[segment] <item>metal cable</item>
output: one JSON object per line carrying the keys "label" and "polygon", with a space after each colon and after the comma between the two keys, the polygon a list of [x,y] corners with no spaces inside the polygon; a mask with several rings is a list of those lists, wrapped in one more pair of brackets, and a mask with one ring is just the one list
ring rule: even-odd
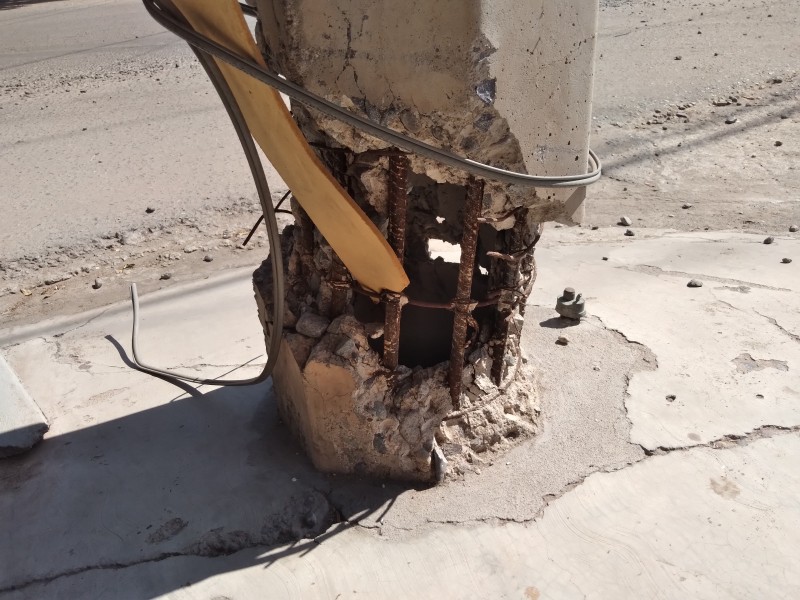
{"label": "metal cable", "polygon": [[215,62],[199,50],[193,49],[212,82],[230,117],[242,145],[254,178],[266,225],[270,249],[270,257],[273,279],[272,291],[273,301],[273,320],[270,332],[270,342],[266,362],[260,374],[255,377],[247,379],[230,379],[202,378],[148,365],[140,358],[137,343],[139,327],[139,303],[136,283],[131,284],[131,296],[133,312],[133,323],[131,343],[134,365],[141,371],[168,379],[175,379],[199,384],[223,386],[242,386],[260,383],[269,378],[278,358],[281,341],[281,333],[283,329],[285,284],[279,231],[269,188],[260,158],[243,116],[230,89]]}
{"label": "metal cable", "polygon": [[[518,185],[548,188],[577,187],[592,184],[600,178],[602,169],[599,157],[589,148],[589,160],[590,172],[579,175],[555,176],[538,176],[514,172],[475,161],[407,136],[345,109],[266,69],[257,63],[239,56],[223,46],[199,34],[157,5],[157,0],[143,0],[144,6],[157,22],[198,49],[221,60],[298,101],[327,115],[368,133],[390,144],[460,170],[466,171],[478,177]],[[254,8],[245,5],[244,12],[251,16],[258,15]]]}
{"label": "metal cable", "polygon": [[[480,163],[414,139],[344,109],[265,69],[256,63],[242,58],[183,24],[158,5],[155,0],[143,0],[146,9],[157,22],[189,43],[211,80],[229,115],[242,145],[255,181],[267,229],[273,278],[273,318],[267,361],[259,375],[253,378],[232,380],[198,377],[152,366],[141,360],[138,350],[139,302],[136,284],[131,284],[131,296],[133,312],[132,343],[133,363],[139,370],[153,375],[205,385],[238,386],[257,384],[269,378],[278,358],[283,327],[285,284],[279,231],[268,185],[256,147],[245,120],[230,89],[216,64],[208,56],[219,58],[258,80],[323,113],[364,131],[388,143],[480,177],[520,185],[551,188],[589,185],[598,180],[601,174],[601,163],[593,151],[589,148],[589,164],[592,169],[588,174],[568,176],[537,176],[518,173]],[[257,16],[257,10],[241,3],[242,11],[249,16]]]}

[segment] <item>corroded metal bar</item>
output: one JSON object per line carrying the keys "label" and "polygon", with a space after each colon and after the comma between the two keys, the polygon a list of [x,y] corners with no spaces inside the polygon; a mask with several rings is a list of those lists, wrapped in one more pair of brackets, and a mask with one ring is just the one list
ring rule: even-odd
{"label": "corroded metal bar", "polygon": [[470,297],[474,273],[479,224],[478,220],[481,214],[484,185],[483,181],[470,176],[467,185],[463,222],[463,233],[461,243],[461,255],[456,293],[453,332],[449,372],[449,385],[454,409],[459,409],[462,386],[464,355],[468,322],[468,317],[471,311],[470,305],[472,301]]}
{"label": "corroded metal bar", "polygon": [[[408,198],[407,182],[408,158],[403,155],[391,155],[389,159],[388,178],[389,242],[402,263],[405,251]],[[393,370],[398,366],[400,329],[402,308],[401,294],[387,294],[385,316],[383,362],[386,368]]]}
{"label": "corroded metal bar", "polygon": [[[527,219],[527,210],[518,212],[514,225],[510,229],[503,232],[499,239],[504,241],[502,253],[488,252],[487,254],[498,260],[498,264],[493,268],[499,279],[497,283],[501,292],[496,319],[495,333],[491,344],[492,364],[491,375],[495,384],[500,386],[504,377],[505,357],[511,350],[509,346],[509,337],[513,332],[518,343],[520,331],[513,331],[511,326],[516,312],[521,318],[524,314],[526,300],[531,290],[535,276],[534,248],[541,234],[540,227],[535,231],[531,231]],[[507,261],[505,257],[513,259]]]}

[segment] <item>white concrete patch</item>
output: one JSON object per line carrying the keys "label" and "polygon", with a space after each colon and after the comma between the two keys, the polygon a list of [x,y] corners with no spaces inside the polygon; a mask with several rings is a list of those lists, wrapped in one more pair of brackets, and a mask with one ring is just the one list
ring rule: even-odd
{"label": "white concrete patch", "polygon": [[[617,230],[609,230],[603,237],[614,242],[576,245],[575,232],[548,231],[543,246],[536,254],[543,266],[559,264],[559,269],[543,268],[530,301],[543,303],[548,293],[553,304],[558,291],[568,284],[585,294],[588,313],[599,316],[606,325],[649,347],[658,359],[658,370],[634,374],[630,383],[626,405],[633,425],[631,440],[650,449],[707,443],[730,434],[741,435],[765,425],[794,426],[800,423],[800,306],[797,301],[800,279],[794,264],[781,264],[781,255],[800,255],[800,242],[781,238],[773,245],[762,244],[763,236],[723,233],[673,234],[620,244]],[[685,287],[692,277],[704,281],[702,289]]]}

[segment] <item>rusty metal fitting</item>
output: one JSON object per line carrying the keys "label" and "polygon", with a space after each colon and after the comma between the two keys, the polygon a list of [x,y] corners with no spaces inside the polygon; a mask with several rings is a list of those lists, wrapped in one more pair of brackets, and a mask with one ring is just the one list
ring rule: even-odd
{"label": "rusty metal fitting", "polygon": [[581,294],[576,292],[574,288],[568,287],[564,289],[563,295],[557,298],[556,310],[561,317],[575,320],[579,320],[586,315],[585,306],[585,301]]}

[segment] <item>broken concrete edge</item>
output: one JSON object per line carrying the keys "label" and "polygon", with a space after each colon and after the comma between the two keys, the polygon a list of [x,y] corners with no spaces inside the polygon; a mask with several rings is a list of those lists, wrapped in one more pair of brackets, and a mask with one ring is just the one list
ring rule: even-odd
{"label": "broken concrete edge", "polygon": [[[463,391],[460,408],[454,411],[447,382],[448,360],[429,367],[385,369],[378,351],[370,343],[370,323],[363,323],[351,314],[342,314],[330,320],[317,314],[312,301],[286,302],[287,325],[282,333],[281,352],[272,377],[279,414],[290,431],[299,440],[315,467],[323,472],[432,483],[465,475],[537,432],[540,412],[534,375],[515,340],[515,353],[507,357],[508,368],[499,386],[491,379],[491,359],[486,346],[472,352],[462,371]],[[266,338],[270,338],[271,290],[272,271],[267,260],[253,275],[254,292]]]}
{"label": "broken concrete edge", "polygon": [[44,435],[49,429],[49,424],[43,413],[24,388],[18,378],[4,358],[0,354],[0,458],[14,456],[27,451],[41,441]]}

